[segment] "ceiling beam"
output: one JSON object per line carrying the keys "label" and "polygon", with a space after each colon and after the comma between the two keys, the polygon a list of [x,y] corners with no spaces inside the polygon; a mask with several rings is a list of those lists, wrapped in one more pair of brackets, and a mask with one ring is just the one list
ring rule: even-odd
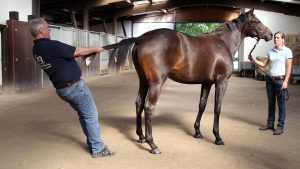
{"label": "ceiling beam", "polygon": [[291,15],[300,16],[300,5],[290,4],[284,3],[286,4],[276,3],[271,3],[266,1],[256,0],[244,0],[240,1],[232,0],[200,0],[202,1],[196,0],[174,1],[168,0],[170,1],[165,1],[157,3],[149,4],[141,4],[130,8],[126,8],[118,10],[113,15],[119,17],[124,16],[128,16],[146,13],[150,11],[154,11],[162,9],[170,9],[178,7],[196,6],[200,5],[205,6],[213,5],[229,7],[238,8],[252,8],[260,10],[264,10],[269,11],[281,13],[288,15]]}
{"label": "ceiling beam", "polygon": [[93,0],[95,1],[91,1],[87,2],[85,6],[88,8],[92,8],[108,5],[122,3],[132,4],[132,2],[127,0],[104,0],[98,1],[100,0]]}
{"label": "ceiling beam", "polygon": [[[41,1],[41,15],[46,16],[48,15],[53,17],[54,20],[65,20],[65,17],[69,18],[68,11],[63,11],[66,9],[70,9],[70,6],[75,13],[76,11],[76,18],[80,20],[80,17],[82,17],[84,10],[82,9],[88,9],[89,18],[95,17],[101,20],[104,19],[110,21],[113,17],[122,18],[129,18],[130,16],[134,16],[147,14],[158,13],[163,10],[163,11],[170,12],[177,9],[186,9],[187,7],[200,6],[209,8],[218,6],[221,7],[228,7],[234,9],[249,8],[286,14],[287,15],[300,16],[300,5],[293,3],[283,2],[283,0],[267,0],[225,0],[227,1],[221,0],[169,0],[165,1],[143,0],[147,3],[133,3],[139,1],[133,0],[66,0],[49,0],[45,1],[41,0],[34,0],[37,1]],[[58,15],[52,15],[50,14],[61,13]],[[90,22],[93,20],[91,18]]]}

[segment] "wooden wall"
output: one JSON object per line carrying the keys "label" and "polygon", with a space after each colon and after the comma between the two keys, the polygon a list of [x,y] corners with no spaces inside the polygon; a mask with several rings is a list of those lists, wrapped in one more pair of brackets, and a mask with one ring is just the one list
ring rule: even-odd
{"label": "wooden wall", "polygon": [[300,66],[300,34],[287,34],[286,37],[285,41],[285,45],[291,49],[293,53],[293,66]]}
{"label": "wooden wall", "polygon": [[41,86],[41,71],[39,67],[32,56],[33,39],[30,33],[29,23],[25,22],[17,21],[13,20],[9,20],[7,23],[7,27],[3,29],[2,40],[2,61],[3,89],[3,93],[16,93],[30,91]]}

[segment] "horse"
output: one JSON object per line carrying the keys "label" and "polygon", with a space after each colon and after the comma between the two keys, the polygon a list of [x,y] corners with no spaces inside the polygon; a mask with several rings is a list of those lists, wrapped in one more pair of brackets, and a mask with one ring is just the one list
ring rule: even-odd
{"label": "horse", "polygon": [[[194,137],[199,139],[203,137],[200,131],[200,124],[201,118],[206,106],[210,90],[214,83],[215,89],[213,133],[215,137],[215,145],[225,145],[219,133],[219,118],[221,111],[222,101],[228,84],[228,80],[231,76],[233,71],[233,62],[232,57],[237,51],[242,41],[245,37],[259,38],[269,42],[272,38],[272,33],[253,13],[255,9],[251,9],[249,12],[243,13],[237,18],[225,23],[223,27],[213,32],[196,37],[168,29],[158,29],[147,32],[138,37],[125,39],[115,44],[104,46],[102,47],[107,50],[112,49],[127,49],[132,44],[132,60],[139,78],[139,88],[138,95],[135,102],[136,106],[136,133],[139,137],[138,142],[141,143],[147,142],[151,148],[150,152],[154,154],[160,154],[161,152],[155,143],[152,134],[152,117],[154,113],[155,107],[166,79],[169,78],[177,82],[185,84],[201,84],[201,91],[198,114],[195,121],[194,126],[195,132]],[[122,58],[118,55],[111,60],[116,60],[117,65],[124,65],[126,58]],[[143,133],[141,116],[144,109],[145,131],[145,137]]]}

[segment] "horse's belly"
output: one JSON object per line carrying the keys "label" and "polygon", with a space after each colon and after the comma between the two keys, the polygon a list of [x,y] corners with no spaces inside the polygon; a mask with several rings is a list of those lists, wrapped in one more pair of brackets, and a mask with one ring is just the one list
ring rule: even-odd
{"label": "horse's belly", "polygon": [[173,70],[169,73],[168,77],[173,80],[180,83],[191,84],[200,84],[206,82],[211,82],[213,81],[212,77],[205,72],[203,71],[202,73],[190,71],[188,71],[180,69],[171,69]]}

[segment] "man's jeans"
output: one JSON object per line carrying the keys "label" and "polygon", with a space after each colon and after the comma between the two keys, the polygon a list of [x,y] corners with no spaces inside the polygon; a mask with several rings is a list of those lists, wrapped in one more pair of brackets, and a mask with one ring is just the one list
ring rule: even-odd
{"label": "man's jeans", "polygon": [[98,114],[96,106],[92,95],[89,89],[81,79],[80,81],[76,83],[69,87],[57,90],[56,91],[59,96],[65,101],[69,103],[78,113],[80,123],[84,133],[86,135],[87,139],[87,143],[90,150],[92,154],[99,152],[103,150],[105,145],[104,144],[102,139],[100,136],[100,132],[98,118]]}
{"label": "man's jeans", "polygon": [[267,125],[272,126],[274,126],[275,118],[275,114],[276,98],[277,100],[279,110],[279,114],[277,127],[281,127],[284,128],[285,121],[286,115],[285,100],[284,96],[286,91],[285,90],[281,90],[281,86],[277,83],[282,84],[283,82],[283,80],[275,80],[268,77],[266,79],[266,86],[268,98],[268,116]]}

